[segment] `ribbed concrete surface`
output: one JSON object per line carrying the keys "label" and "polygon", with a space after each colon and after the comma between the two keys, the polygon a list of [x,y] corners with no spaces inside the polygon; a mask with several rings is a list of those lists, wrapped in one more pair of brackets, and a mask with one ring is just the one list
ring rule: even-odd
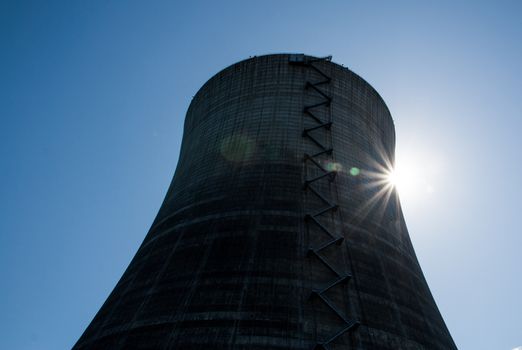
{"label": "ribbed concrete surface", "polygon": [[[318,61],[313,64],[319,71],[303,64],[289,65],[289,55],[269,55],[249,59],[230,66],[211,78],[198,92],[188,109],[181,152],[175,175],[164,202],[145,240],[118,284],[74,348],[89,349],[311,349],[325,342],[353,320],[361,324],[344,332],[325,346],[329,349],[456,349],[431,295],[415,256],[395,193],[386,201],[384,196],[373,198],[382,186],[375,187],[377,165],[392,161],[395,142],[393,121],[382,99],[370,85],[349,70],[331,62]],[[326,231],[344,237],[343,241],[320,252],[332,269],[308,250],[328,243],[329,237],[319,226],[304,219],[306,215],[324,207],[325,203],[303,185],[306,180],[321,174],[319,168],[302,157],[316,153],[319,147],[302,131],[317,124],[302,111],[305,106],[321,102],[322,96],[305,84],[323,80],[322,71],[332,80],[318,87],[331,98],[331,105],[316,108],[314,114],[332,122],[331,128],[319,128],[311,132],[314,138],[334,149],[332,153],[313,158],[324,168],[335,172],[335,178],[326,178],[313,182],[314,190],[339,207],[318,217]],[[346,282],[335,285],[324,294],[331,303],[349,322],[344,321],[313,291],[323,289],[338,277],[346,276]],[[362,169],[355,177],[349,172],[352,168]]]}

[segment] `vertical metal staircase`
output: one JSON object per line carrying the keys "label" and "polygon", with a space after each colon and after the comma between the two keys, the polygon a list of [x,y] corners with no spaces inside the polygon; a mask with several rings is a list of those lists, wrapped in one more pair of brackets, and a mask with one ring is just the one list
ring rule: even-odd
{"label": "vertical metal staircase", "polygon": [[[323,58],[313,58],[302,55],[290,55],[289,64],[306,67],[316,72],[321,78],[316,82],[306,81],[305,90],[311,90],[319,98],[319,102],[304,106],[303,113],[314,125],[303,129],[302,136],[311,142],[318,151],[312,154],[304,153],[305,170],[304,181],[304,190],[308,191],[318,198],[321,205],[315,211],[304,214],[305,224],[310,234],[323,235],[328,240],[318,245],[309,247],[308,254],[331,271],[334,277],[325,285],[315,288],[311,292],[311,297],[319,298],[344,324],[335,332],[322,339],[317,339],[314,350],[329,350],[332,343],[347,332],[354,331],[359,325],[359,321],[347,317],[340,306],[327,297],[326,293],[350,281],[351,274],[341,271],[329,262],[326,249],[335,245],[339,249],[345,249],[342,243],[344,239],[342,232],[337,231],[320,222],[330,213],[333,222],[339,215],[339,205],[335,203],[332,195],[324,192],[319,189],[321,182],[328,181],[335,188],[337,171],[336,167],[325,167],[324,164],[334,164],[331,131],[333,123],[331,115],[331,106],[332,98],[321,87],[331,84],[331,78],[317,67],[316,62],[331,60],[331,56]],[[325,130],[327,136],[323,140],[313,135],[313,131]],[[314,176],[309,179],[308,168],[314,168]],[[345,310],[348,305],[344,305]]]}

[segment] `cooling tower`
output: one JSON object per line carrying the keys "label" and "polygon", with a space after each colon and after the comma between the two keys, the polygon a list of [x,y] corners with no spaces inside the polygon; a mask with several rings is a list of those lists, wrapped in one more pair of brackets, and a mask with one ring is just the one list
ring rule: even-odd
{"label": "cooling tower", "polygon": [[232,65],[212,77],[195,95],[186,115],[182,145],[176,172],[158,214],[138,251],[113,291],[73,349],[169,349],[192,350],[224,349],[235,350],[288,349],[293,350],[332,349],[456,349],[427,285],[413,249],[395,190],[383,179],[393,163],[395,136],[393,120],[382,98],[369,84],[348,69],[323,58],[292,54],[278,54],[251,58]]}

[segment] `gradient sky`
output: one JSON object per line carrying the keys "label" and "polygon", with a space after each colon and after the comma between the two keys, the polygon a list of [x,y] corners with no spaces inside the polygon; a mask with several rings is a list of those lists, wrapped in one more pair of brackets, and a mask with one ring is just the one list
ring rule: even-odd
{"label": "gradient sky", "polygon": [[509,350],[522,345],[522,237],[520,226],[522,215],[522,2],[518,1],[421,2],[363,1],[82,1],[4,1],[0,1],[0,153],[0,349],[66,350],[74,344],[109,294],[141,243],[161,204],[177,163],[185,111],[198,88],[217,71],[248,56],[282,52],[303,52],[314,55],[333,55],[333,60],[352,69],[374,86],[388,104],[396,124],[398,166],[415,169],[414,186],[400,196],[416,252],[433,295],[460,350]]}

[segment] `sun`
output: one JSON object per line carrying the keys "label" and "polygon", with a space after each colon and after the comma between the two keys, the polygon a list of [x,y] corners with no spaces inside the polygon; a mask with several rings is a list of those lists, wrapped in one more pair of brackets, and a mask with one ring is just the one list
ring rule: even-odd
{"label": "sun", "polygon": [[395,188],[402,199],[412,199],[421,195],[426,194],[431,195],[434,191],[434,187],[430,180],[432,173],[430,167],[426,165],[426,162],[421,159],[417,159],[410,157],[406,158],[399,158],[393,168],[387,171],[386,180],[389,186]]}
{"label": "sun", "polygon": [[444,175],[442,158],[435,154],[423,151],[409,149],[408,152],[404,152],[399,154],[391,161],[383,150],[379,161],[373,160],[369,163],[371,170],[352,167],[348,173],[352,176],[364,176],[368,180],[364,186],[368,189],[372,191],[370,198],[363,203],[359,209],[362,214],[366,213],[373,207],[377,207],[381,210],[384,211],[390,201],[400,201],[403,205],[406,203],[410,206],[415,206],[426,200],[434,200],[436,193],[436,185],[440,185],[440,180]]}
{"label": "sun", "polygon": [[387,174],[387,180],[390,185],[396,188],[398,192],[402,195],[409,195],[413,193],[419,189],[420,175],[418,169],[411,165],[406,166],[399,164]]}
{"label": "sun", "polygon": [[386,179],[389,184],[394,187],[396,187],[399,181],[399,177],[395,171],[393,170],[392,170],[386,175]]}

